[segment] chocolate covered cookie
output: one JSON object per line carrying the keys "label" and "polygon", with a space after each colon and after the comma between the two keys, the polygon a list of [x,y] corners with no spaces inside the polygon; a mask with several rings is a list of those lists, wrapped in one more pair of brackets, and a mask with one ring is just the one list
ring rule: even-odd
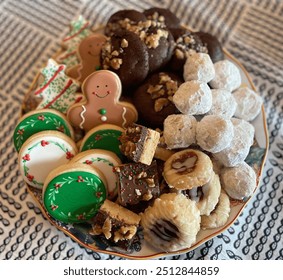
{"label": "chocolate covered cookie", "polygon": [[216,62],[224,59],[224,54],[221,43],[219,41],[216,36],[212,35],[212,34],[200,31],[195,33],[201,40],[204,45],[207,49],[209,56],[210,54],[211,59],[214,63]]}
{"label": "chocolate covered cookie", "polygon": [[116,73],[119,77],[121,81],[123,88],[127,88],[132,86],[136,86],[144,80],[148,74],[149,70],[149,57],[147,48],[144,42],[140,39],[138,35],[132,32],[125,30],[118,30],[110,37],[109,37],[102,49],[101,58],[102,56],[102,65],[103,69],[111,70]]}
{"label": "chocolate covered cookie", "polygon": [[182,82],[181,78],[174,74],[170,73],[161,72],[153,74],[134,92],[133,97],[133,102],[139,114],[139,121],[147,126],[153,127],[154,128],[163,126],[163,122],[168,115],[179,113],[171,99]]}
{"label": "chocolate covered cookie", "polygon": [[170,68],[174,71],[181,72],[182,74],[183,70],[183,67],[190,53],[193,52],[207,53],[207,49],[200,39],[196,34],[184,29],[180,28],[180,29],[173,31],[175,40],[175,45],[170,63]]}
{"label": "chocolate covered cookie", "polygon": [[105,31],[105,35],[109,36],[113,35],[117,30],[126,29],[128,25],[137,23],[140,21],[145,21],[148,19],[147,18],[143,13],[136,10],[130,9],[124,9],[126,10],[121,10],[111,15],[106,24]]}
{"label": "chocolate covered cookie", "polygon": [[165,23],[166,26],[170,29],[175,28],[179,28],[180,26],[180,19],[168,9],[156,7],[155,7],[147,9],[143,12],[149,20],[157,20]]}

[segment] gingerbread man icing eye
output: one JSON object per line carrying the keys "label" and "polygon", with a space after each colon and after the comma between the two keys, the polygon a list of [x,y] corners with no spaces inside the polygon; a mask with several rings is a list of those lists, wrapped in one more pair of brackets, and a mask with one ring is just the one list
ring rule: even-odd
{"label": "gingerbread man icing eye", "polygon": [[122,102],[119,100],[121,95],[121,82],[117,74],[111,71],[105,70],[101,70],[95,72],[88,76],[82,85],[82,90],[85,97],[82,101],[71,106],[67,114],[69,120],[73,126],[78,127],[86,131],[88,131],[94,127],[101,124],[113,124],[121,127],[125,127],[137,121],[137,112],[134,106],[128,102]]}

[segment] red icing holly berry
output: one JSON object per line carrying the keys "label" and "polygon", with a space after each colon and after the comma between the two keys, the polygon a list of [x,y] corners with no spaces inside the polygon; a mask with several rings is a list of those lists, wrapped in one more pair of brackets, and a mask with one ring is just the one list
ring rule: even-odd
{"label": "red icing holly berry", "polygon": [[80,220],[85,220],[85,216],[82,214],[81,214],[77,216],[77,219]]}
{"label": "red icing holly berry", "polygon": [[53,205],[50,206],[52,211],[56,210],[58,207],[58,205],[51,204]]}
{"label": "red icing holly berry", "polygon": [[67,159],[71,159],[75,156],[69,151],[67,151],[66,153],[66,157]]}
{"label": "red icing holly berry", "polygon": [[18,135],[23,135],[24,133],[24,129],[19,129],[17,132]]}
{"label": "red icing holly berry", "polygon": [[99,198],[102,196],[102,192],[96,192],[96,197]]}
{"label": "red icing holly berry", "polygon": [[26,174],[27,179],[31,182],[33,181],[34,177],[34,176],[30,174]]}
{"label": "red icing holly berry", "polygon": [[21,158],[25,161],[29,161],[30,160],[30,156],[31,155],[27,154],[23,157]]}
{"label": "red icing holly berry", "polygon": [[64,129],[64,126],[62,125],[58,127],[55,128],[59,131],[62,132],[66,131]]}
{"label": "red icing holly berry", "polygon": [[82,176],[78,176],[77,182],[84,182],[84,178],[83,180]]}
{"label": "red icing holly berry", "polygon": [[45,146],[49,144],[50,143],[44,140],[41,141],[41,146],[45,147]]}
{"label": "red icing holly berry", "polygon": [[38,120],[44,121],[45,118],[44,115],[39,115],[38,118]]}
{"label": "red icing holly berry", "polygon": [[92,161],[91,160],[87,160],[83,163],[90,165],[92,164]]}
{"label": "red icing holly berry", "polygon": [[55,183],[54,186],[57,191],[61,186],[61,184]]}

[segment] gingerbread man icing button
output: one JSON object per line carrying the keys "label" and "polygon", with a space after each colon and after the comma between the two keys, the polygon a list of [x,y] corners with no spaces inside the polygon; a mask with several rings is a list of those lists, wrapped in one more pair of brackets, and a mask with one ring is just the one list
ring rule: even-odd
{"label": "gingerbread man icing button", "polygon": [[81,102],[72,105],[67,112],[67,116],[72,125],[80,128],[86,131],[88,131],[96,126],[103,124],[113,124],[124,128],[137,121],[138,114],[134,106],[128,102],[123,102],[119,100],[121,95],[121,82],[117,74],[108,70],[100,70],[93,73],[86,78],[82,85],[82,90],[85,97]]}
{"label": "gingerbread man icing button", "polygon": [[93,35],[86,37],[80,44],[78,48],[78,55],[80,62],[79,64],[73,67],[66,72],[71,77],[77,80],[82,83],[86,78],[87,76],[96,71],[101,69],[100,58],[101,49],[106,40],[106,36],[99,34],[93,34]]}

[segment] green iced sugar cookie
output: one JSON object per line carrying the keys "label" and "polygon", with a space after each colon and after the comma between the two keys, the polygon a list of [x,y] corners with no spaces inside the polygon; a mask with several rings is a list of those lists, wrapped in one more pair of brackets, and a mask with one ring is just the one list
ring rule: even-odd
{"label": "green iced sugar cookie", "polygon": [[55,219],[67,223],[80,223],[90,219],[95,215],[106,198],[106,187],[100,177],[95,173],[84,171],[67,171],[54,177],[48,184],[45,189],[43,196],[44,205],[49,214]]}
{"label": "green iced sugar cookie", "polygon": [[119,139],[122,133],[122,131],[121,130],[109,129],[102,129],[94,132],[87,136],[87,138],[83,142],[81,147],[81,151],[84,151],[92,149],[100,149],[107,150],[113,152],[121,159],[123,159],[123,156],[121,152],[119,147],[121,143]]}
{"label": "green iced sugar cookie", "polygon": [[19,122],[16,127],[14,131],[13,138],[15,148],[18,153],[23,144],[28,138],[36,133],[43,131],[52,130],[59,131],[72,138],[73,134],[72,129],[65,119],[58,113],[52,112],[52,110],[44,111],[46,110],[38,110],[30,113],[23,117]]}

